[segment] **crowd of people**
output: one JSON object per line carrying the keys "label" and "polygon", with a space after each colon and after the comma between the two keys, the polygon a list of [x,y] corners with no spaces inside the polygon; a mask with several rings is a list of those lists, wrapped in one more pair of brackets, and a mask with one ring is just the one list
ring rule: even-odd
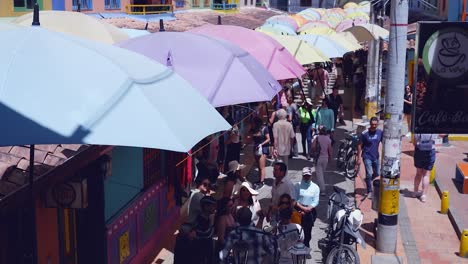
{"label": "crowd of people", "polygon": [[[196,189],[192,191],[186,206],[187,216],[178,234],[174,255],[174,263],[227,263],[241,253],[245,253],[245,263],[275,263],[293,263],[287,248],[300,242],[309,248],[320,195],[326,196],[324,175],[329,162],[333,157],[334,132],[336,125],[344,122],[343,100],[338,92],[338,88],[354,86],[356,99],[356,109],[361,111],[361,100],[365,90],[365,54],[358,53],[335,61],[332,65],[316,64],[307,71],[307,82],[292,80],[280,81],[284,88],[271,103],[249,105],[249,109],[256,109],[255,113],[244,128],[239,127],[238,119],[234,118],[232,108],[226,107],[219,110],[233,128],[218,139],[216,163],[202,151],[197,156],[197,176],[195,181]],[[357,163],[364,162],[367,196],[372,199],[372,181],[380,176],[380,163],[379,148],[383,138],[383,132],[378,127],[380,121],[374,116],[370,121],[369,129],[361,134],[358,146]],[[428,174],[435,161],[434,136],[419,135],[415,137],[415,165],[417,169],[414,196],[424,202],[428,184]],[[302,154],[315,168],[316,183],[312,181],[313,170],[309,167],[302,168],[302,181],[295,184],[286,176],[290,159],[298,156],[298,144],[302,145]],[[274,182],[271,191],[271,201],[269,206],[261,206],[257,198],[259,191],[265,184],[267,160],[274,160],[273,171]],[[257,180],[247,179],[242,171],[245,167],[240,161],[241,149],[251,144],[253,155],[258,171]],[[412,101],[411,87],[407,85],[404,91],[404,113],[409,127]],[[335,71],[336,81],[330,94],[326,94],[329,81],[329,71]],[[298,94],[302,96],[301,103],[296,103],[294,99]],[[301,142],[296,141],[296,130],[301,133]],[[422,182],[422,192],[417,191]],[[280,241],[275,234],[282,234]],[[308,92],[307,97],[302,89]]]}

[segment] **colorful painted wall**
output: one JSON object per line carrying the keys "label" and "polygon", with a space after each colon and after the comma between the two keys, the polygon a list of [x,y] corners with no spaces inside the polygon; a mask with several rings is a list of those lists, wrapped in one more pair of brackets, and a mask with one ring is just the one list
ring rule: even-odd
{"label": "colorful painted wall", "polygon": [[38,263],[59,263],[59,250],[58,233],[57,212],[57,208],[46,208],[42,202],[38,201],[36,207],[36,211],[37,241],[41,242],[37,244],[38,256]]}
{"label": "colorful painted wall", "polygon": [[[14,5],[15,0],[0,0],[0,17],[13,17],[22,15],[33,11],[31,7],[30,9],[26,6],[27,0],[23,0],[24,2],[24,7],[17,6],[16,8]],[[52,0],[37,0],[38,4],[39,4],[40,10],[52,10]]]}
{"label": "colorful painted wall", "polygon": [[127,204],[139,194],[143,188],[143,152],[141,148],[127,147],[115,147],[112,151],[112,174],[105,180],[105,219],[107,221],[115,215]]}
{"label": "colorful painted wall", "polygon": [[[111,5],[107,7],[106,6],[105,0],[80,0],[83,1],[87,1],[84,3],[82,2],[82,12],[98,13],[105,12],[125,12],[125,6],[130,4],[134,1],[130,0],[111,0],[112,5]],[[65,10],[70,11],[76,11],[77,7],[76,5],[73,5],[73,0],[65,0],[65,6]]]}

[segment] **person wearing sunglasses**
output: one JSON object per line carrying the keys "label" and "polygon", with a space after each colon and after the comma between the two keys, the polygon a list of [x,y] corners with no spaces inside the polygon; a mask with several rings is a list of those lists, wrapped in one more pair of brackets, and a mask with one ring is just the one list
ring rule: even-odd
{"label": "person wearing sunglasses", "polygon": [[301,224],[304,231],[304,245],[310,248],[310,242],[312,234],[312,228],[317,217],[316,208],[319,202],[320,189],[316,183],[312,182],[312,171],[310,167],[304,167],[302,173],[302,181],[295,185],[295,208],[302,214]]}

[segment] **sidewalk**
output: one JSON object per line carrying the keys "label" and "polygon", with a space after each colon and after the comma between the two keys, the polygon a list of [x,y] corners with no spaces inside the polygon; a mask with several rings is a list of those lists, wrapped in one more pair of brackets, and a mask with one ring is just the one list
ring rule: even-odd
{"label": "sidewalk", "polygon": [[[405,136],[402,140],[401,168],[400,205],[397,240],[397,251],[395,255],[401,258],[401,262],[388,262],[392,263],[435,263],[468,263],[468,259],[458,258],[459,240],[448,216],[439,213],[441,201],[435,186],[431,185],[427,197],[427,202],[423,203],[417,199],[405,196],[406,191],[412,191],[415,171],[413,164],[413,146]],[[361,229],[365,236],[366,243],[368,244],[366,250],[358,246],[358,250],[362,263],[378,263],[374,256],[387,256],[396,258],[392,255],[378,253],[375,248],[374,223],[378,213],[371,209],[372,199],[364,202],[361,208],[364,214],[364,220]],[[441,148],[437,156],[436,166],[439,179],[446,181],[454,177],[454,164],[460,160],[453,157],[454,153],[467,149],[468,143],[455,143],[458,144],[466,144],[458,147]],[[356,199],[360,199],[365,191],[364,174],[364,168],[362,168],[356,181]],[[462,213],[461,219],[468,219],[468,210]],[[445,174],[446,170],[453,170],[452,174],[448,173]],[[465,196],[465,209],[468,209]],[[460,206],[453,201],[455,205]]]}

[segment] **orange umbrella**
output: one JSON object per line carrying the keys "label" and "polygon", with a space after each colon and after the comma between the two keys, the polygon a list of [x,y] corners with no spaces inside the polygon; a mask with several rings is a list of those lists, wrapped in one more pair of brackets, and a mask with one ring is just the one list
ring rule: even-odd
{"label": "orange umbrella", "polygon": [[308,20],[302,16],[297,14],[292,14],[294,15],[290,15],[291,18],[295,20],[299,27],[300,27],[308,22]]}

